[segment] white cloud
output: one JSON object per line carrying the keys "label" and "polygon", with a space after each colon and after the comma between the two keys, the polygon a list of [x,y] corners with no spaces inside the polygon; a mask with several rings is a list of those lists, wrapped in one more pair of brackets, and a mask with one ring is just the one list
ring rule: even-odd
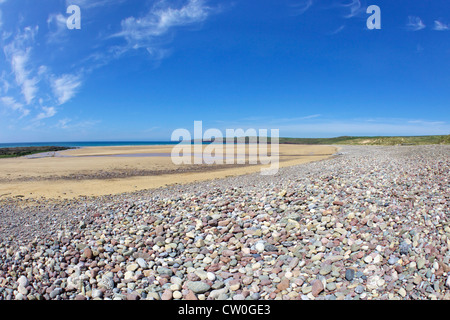
{"label": "white cloud", "polygon": [[145,48],[155,50],[156,43],[155,38],[160,37],[168,33],[172,28],[195,24],[204,21],[210,15],[212,8],[206,6],[203,0],[188,0],[186,4],[178,8],[174,8],[168,5],[167,1],[160,1],[156,3],[146,15],[140,18],[130,17],[121,21],[122,31],[114,35],[116,37],[121,37],[125,38],[128,44],[128,48]]}
{"label": "white cloud", "polygon": [[10,87],[10,84],[6,78],[6,72],[7,71],[3,70],[1,76],[0,75],[0,80],[2,83],[2,88],[4,93],[7,93]]}
{"label": "white cloud", "polygon": [[60,119],[54,127],[61,129],[70,130],[78,130],[88,128],[96,125],[102,121],[95,120],[91,120],[73,121],[72,119],[68,118],[62,118],[64,119]]}
{"label": "white cloud", "polygon": [[71,99],[77,92],[77,90],[81,85],[81,80],[79,76],[69,74],[65,74],[60,77],[52,79],[51,84],[54,93],[57,100],[60,105],[65,103]]}
{"label": "white cloud", "polygon": [[363,13],[365,13],[366,8],[363,8],[361,4],[360,0],[351,0],[351,2],[347,4],[341,4],[341,6],[349,9],[350,11],[351,12],[343,17],[347,18],[351,18],[359,15]]}
{"label": "white cloud", "polygon": [[29,65],[30,61],[31,45],[34,41],[35,36],[38,31],[37,25],[35,28],[25,27],[23,32],[16,35],[10,43],[4,46],[4,52],[7,59],[10,63],[12,71],[14,75],[16,84],[19,86],[27,104],[31,103],[35,97],[38,90],[37,85],[39,81],[37,77],[31,77],[32,69]]}
{"label": "white cloud", "polygon": [[27,104],[30,104],[35,97],[38,90],[37,86],[38,80],[36,77],[29,78],[31,71],[27,69],[27,65],[29,61],[29,49],[25,52],[19,51],[14,53],[11,58],[11,66],[12,70],[15,75],[15,79],[17,84],[21,87],[22,93],[25,99]]}
{"label": "white cloud", "polygon": [[7,96],[4,97],[0,98],[0,100],[4,106],[5,106],[13,110],[14,111],[18,111],[22,113],[22,115],[21,117],[27,116],[29,113],[31,111],[26,108],[25,108],[23,104],[16,101],[13,97]]}
{"label": "white cloud", "polygon": [[434,28],[434,30],[441,31],[445,31],[450,30],[450,25],[448,25],[437,20],[435,20],[434,23],[435,23]]}
{"label": "white cloud", "polygon": [[406,25],[407,28],[412,31],[418,31],[423,29],[427,27],[426,26],[423,22],[420,17],[410,16],[408,18],[408,22]]}
{"label": "white cloud", "polygon": [[60,119],[57,124],[56,127],[60,128],[65,129],[69,128],[69,125],[68,125],[71,121],[71,119],[67,118],[63,118],[65,119]]}
{"label": "white cloud", "polygon": [[306,12],[313,4],[313,0],[303,0],[299,2],[294,4],[289,5],[294,9],[292,11],[293,15],[300,15]]}
{"label": "white cloud", "polygon": [[60,13],[56,14],[50,14],[47,20],[47,23],[49,31],[47,35],[48,39],[48,42],[56,42],[61,41],[63,36],[68,29],[66,23],[67,17]]}
{"label": "white cloud", "polygon": [[70,5],[77,5],[79,6],[81,10],[104,6],[105,5],[112,5],[121,3],[127,0],[113,0],[115,1],[107,0],[66,0],[66,8]]}
{"label": "white cloud", "polygon": [[289,123],[296,122],[304,120],[314,119],[322,117],[321,116],[321,114],[311,114],[313,115],[309,115],[300,117],[282,118],[277,118],[269,120],[273,123]]}
{"label": "white cloud", "polygon": [[41,120],[47,118],[53,117],[56,113],[56,109],[53,107],[42,107],[43,112],[39,113],[36,118],[35,120]]}
{"label": "white cloud", "polygon": [[[103,66],[133,50],[140,49],[144,49],[149,55],[154,62],[158,63],[172,53],[171,48],[163,47],[171,41],[171,37],[176,27],[196,26],[207,19],[211,14],[220,12],[224,7],[223,5],[212,7],[206,5],[204,0],[181,0],[177,1],[157,0],[142,16],[138,17],[133,16],[126,18],[121,21],[121,29],[117,32],[106,37],[104,40],[113,38],[125,40],[125,44],[119,44],[108,47],[102,51],[93,52],[83,60],[84,69],[85,73],[89,73]],[[92,7],[104,5],[104,1],[97,1],[94,3],[89,2]],[[81,9],[83,4],[88,4],[87,0],[79,0],[74,4],[79,4]]]}
{"label": "white cloud", "polygon": [[334,35],[339,33],[345,29],[345,25],[341,25],[341,26],[329,33],[331,34],[328,35]]}

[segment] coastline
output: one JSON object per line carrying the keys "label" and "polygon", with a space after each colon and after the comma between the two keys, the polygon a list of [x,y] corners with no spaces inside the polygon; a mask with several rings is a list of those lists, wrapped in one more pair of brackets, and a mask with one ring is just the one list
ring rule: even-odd
{"label": "coastline", "polygon": [[[0,199],[4,197],[47,198],[70,198],[82,196],[97,196],[157,188],[175,184],[182,184],[197,181],[202,181],[258,172],[269,165],[254,164],[208,165],[174,165],[169,156],[174,145],[148,145],[146,146],[127,146],[85,147],[57,152],[58,156],[5,159],[0,159]],[[291,145],[280,145],[279,166],[284,167],[329,158],[336,152],[337,148],[333,146]]]}

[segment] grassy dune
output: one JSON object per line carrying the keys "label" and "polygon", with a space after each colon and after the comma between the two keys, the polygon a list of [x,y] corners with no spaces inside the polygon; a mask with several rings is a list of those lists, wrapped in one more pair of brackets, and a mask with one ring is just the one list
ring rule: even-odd
{"label": "grassy dune", "polygon": [[435,135],[431,136],[382,136],[362,137],[344,136],[332,138],[280,138],[279,141],[284,144],[319,144],[332,145],[336,144],[343,145],[419,145],[442,144],[450,144],[450,135]]}

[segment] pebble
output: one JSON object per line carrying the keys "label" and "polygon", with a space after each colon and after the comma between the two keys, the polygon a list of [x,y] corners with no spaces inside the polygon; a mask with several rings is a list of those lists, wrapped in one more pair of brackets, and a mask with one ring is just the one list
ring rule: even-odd
{"label": "pebble", "polygon": [[353,269],[347,269],[345,273],[345,279],[348,281],[352,281],[354,278],[355,274],[355,270]]}
{"label": "pebble", "polygon": [[399,289],[398,292],[400,296],[404,298],[406,296],[407,292],[406,291],[403,287]]}
{"label": "pebble", "polygon": [[220,289],[212,290],[210,293],[209,297],[213,299],[217,299],[221,296],[225,295],[228,291],[228,288],[222,288]]}
{"label": "pebble", "polygon": [[215,281],[216,277],[214,273],[210,272],[207,272],[207,275],[206,273],[208,280],[213,281]]}
{"label": "pebble", "polygon": [[276,176],[265,177],[257,174],[172,186],[129,194],[68,200],[27,199],[2,197],[0,201],[2,216],[0,223],[0,300],[13,299],[153,299],[158,300],[183,299],[200,300],[223,299],[309,299],[437,299],[450,299],[450,224],[448,195],[450,164],[450,146],[430,146],[343,146],[340,155],[327,160],[282,168]]}
{"label": "pebble", "polygon": [[266,244],[264,247],[264,250],[270,252],[274,252],[278,251],[278,248],[274,245],[270,244]]}
{"label": "pebble", "polygon": [[158,267],[157,269],[157,273],[161,275],[166,275],[171,276],[173,275],[173,271],[171,269],[164,267]]}
{"label": "pebble", "polygon": [[148,265],[146,261],[142,258],[138,258],[137,257],[136,262],[139,266],[139,267],[143,269],[147,269],[148,267]]}
{"label": "pebble", "polygon": [[97,289],[93,289],[92,292],[92,298],[102,298],[103,294],[103,292],[101,290]]}
{"label": "pebble", "polygon": [[328,265],[323,266],[320,270],[319,272],[321,275],[325,275],[329,274],[332,270],[332,266],[327,264]]}
{"label": "pebble", "polygon": [[359,285],[355,288],[355,292],[359,294],[363,293],[364,291],[364,286],[360,285]]}
{"label": "pebble", "polygon": [[139,268],[139,265],[137,263],[133,263],[129,265],[128,265],[126,269],[128,271],[134,272],[135,271]]}
{"label": "pebble", "polygon": [[173,296],[173,294],[172,290],[168,289],[167,289],[162,293],[161,298],[161,300],[172,300]]}
{"label": "pebble", "polygon": [[258,251],[256,252],[260,252],[260,253],[264,251],[265,250],[265,246],[264,243],[260,242],[258,242],[257,244],[256,242],[255,249]]}
{"label": "pebble", "polygon": [[17,282],[19,286],[25,287],[28,286],[29,283],[27,278],[24,276],[20,276]]}
{"label": "pebble", "polygon": [[289,288],[290,284],[289,279],[285,278],[282,278],[284,279],[280,281],[277,286],[277,289],[280,291],[287,290],[285,289]]}
{"label": "pebble", "polygon": [[210,285],[207,284],[207,283],[200,281],[190,281],[189,283],[188,281],[187,287],[193,292],[197,294],[202,293],[204,293],[210,290]]}
{"label": "pebble", "polygon": [[326,288],[328,291],[332,291],[336,290],[337,287],[335,282],[329,282],[328,284],[327,282]]}
{"label": "pebble", "polygon": [[24,296],[26,296],[28,293],[28,289],[21,285],[19,285],[17,289],[19,293],[23,295]]}
{"label": "pebble", "polygon": [[416,263],[417,265],[417,267],[418,269],[422,269],[424,267],[426,260],[422,258],[419,258]]}
{"label": "pebble", "polygon": [[54,299],[55,298],[62,293],[63,289],[61,288],[55,288],[55,289],[51,291],[49,295],[51,299]]}
{"label": "pebble", "polygon": [[317,297],[324,289],[323,282],[317,279],[312,282],[312,285],[311,292],[314,297]]}
{"label": "pebble", "polygon": [[391,256],[388,261],[388,262],[390,265],[394,265],[398,260],[398,258],[394,256]]}
{"label": "pebble", "polygon": [[181,299],[183,296],[181,292],[179,291],[174,291],[173,294],[173,299]]}

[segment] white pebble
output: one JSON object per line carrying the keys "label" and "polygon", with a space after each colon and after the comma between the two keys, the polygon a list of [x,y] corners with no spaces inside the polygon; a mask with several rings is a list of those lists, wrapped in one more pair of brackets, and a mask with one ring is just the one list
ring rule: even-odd
{"label": "white pebble", "polygon": [[25,276],[21,276],[18,280],[17,282],[19,286],[25,287],[28,286],[29,283],[27,278]]}
{"label": "white pebble", "polygon": [[216,278],[215,274],[211,272],[207,272],[207,277],[210,281],[214,281]]}
{"label": "white pebble", "polygon": [[264,243],[260,242],[259,242],[255,245],[255,249],[259,252],[260,252],[260,253],[264,251]]}

